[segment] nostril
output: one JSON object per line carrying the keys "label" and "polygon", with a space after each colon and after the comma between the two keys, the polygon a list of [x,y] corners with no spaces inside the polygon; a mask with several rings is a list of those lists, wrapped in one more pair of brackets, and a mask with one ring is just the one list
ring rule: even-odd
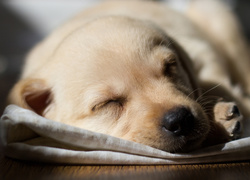
{"label": "nostril", "polygon": [[168,131],[173,132],[175,134],[179,134],[181,130],[180,124],[174,123],[164,123],[164,128]]}
{"label": "nostril", "polygon": [[186,135],[194,128],[195,118],[190,110],[184,107],[180,107],[169,111],[164,117],[163,120],[163,127],[164,127],[166,131],[170,132],[175,135]]}

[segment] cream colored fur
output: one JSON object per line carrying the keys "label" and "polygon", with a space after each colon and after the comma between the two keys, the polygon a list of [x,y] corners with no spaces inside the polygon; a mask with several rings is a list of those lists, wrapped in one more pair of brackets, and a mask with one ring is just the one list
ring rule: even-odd
{"label": "cream colored fur", "polygon": [[[9,102],[31,109],[47,118],[62,122],[71,125],[141,143],[171,152],[188,151],[210,143],[215,144],[229,139],[229,134],[236,123],[242,120],[238,117],[232,117],[228,126],[220,121],[227,121],[233,104],[219,102],[214,110],[211,106],[218,102],[204,99],[209,95],[216,96],[216,100],[220,98],[227,98],[231,101],[236,101],[245,116],[249,116],[250,105],[249,100],[250,88],[249,73],[249,56],[246,46],[235,19],[220,3],[212,1],[205,1],[211,9],[204,11],[200,8],[199,1],[192,1],[189,11],[182,14],[171,9],[159,3],[143,1],[116,1],[105,3],[85,11],[58,29],[33,49],[27,58],[21,79],[15,86],[9,96]],[[191,133],[185,137],[176,138],[165,134],[162,129],[161,120],[165,113],[177,107],[186,106],[197,119]],[[214,4],[216,4],[218,15],[212,13]],[[237,69],[237,75],[230,71],[233,66]],[[164,76],[164,67],[169,71]],[[234,77],[235,84],[232,84],[231,77]],[[226,22],[223,26],[218,21]],[[218,107],[224,111],[218,112]]]}

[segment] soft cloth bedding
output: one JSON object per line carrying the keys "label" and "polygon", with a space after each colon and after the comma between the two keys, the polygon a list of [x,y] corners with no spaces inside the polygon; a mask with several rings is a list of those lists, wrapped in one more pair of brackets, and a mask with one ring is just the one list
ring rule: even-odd
{"label": "soft cloth bedding", "polygon": [[197,151],[184,154],[172,154],[147,146],[133,142],[124,140],[103,134],[93,132],[46,119],[29,110],[23,109],[14,105],[10,105],[6,109],[0,121],[0,136],[1,140],[0,147],[5,156],[21,160],[51,163],[76,164],[121,164],[126,165],[175,164],[186,164],[220,162],[230,162],[235,161],[250,160],[250,137],[246,137],[241,139],[218,145],[198,150]]}

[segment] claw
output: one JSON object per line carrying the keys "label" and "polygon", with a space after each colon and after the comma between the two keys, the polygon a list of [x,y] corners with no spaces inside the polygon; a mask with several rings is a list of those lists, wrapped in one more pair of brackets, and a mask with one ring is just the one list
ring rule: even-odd
{"label": "claw", "polygon": [[238,139],[241,137],[241,123],[238,121],[235,125],[235,126],[231,134],[230,135],[233,140]]}
{"label": "claw", "polygon": [[239,117],[241,114],[237,106],[235,104],[232,108],[230,113],[228,114],[226,119],[229,120],[230,120],[236,117]]}

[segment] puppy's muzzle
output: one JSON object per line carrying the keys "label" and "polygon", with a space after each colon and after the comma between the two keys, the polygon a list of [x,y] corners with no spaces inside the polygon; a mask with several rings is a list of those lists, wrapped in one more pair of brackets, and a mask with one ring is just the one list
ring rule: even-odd
{"label": "puppy's muzzle", "polygon": [[194,129],[195,123],[195,118],[191,111],[188,108],[184,107],[178,107],[171,110],[164,115],[163,122],[163,127],[166,132],[170,135],[179,136],[185,136],[189,134]]}

